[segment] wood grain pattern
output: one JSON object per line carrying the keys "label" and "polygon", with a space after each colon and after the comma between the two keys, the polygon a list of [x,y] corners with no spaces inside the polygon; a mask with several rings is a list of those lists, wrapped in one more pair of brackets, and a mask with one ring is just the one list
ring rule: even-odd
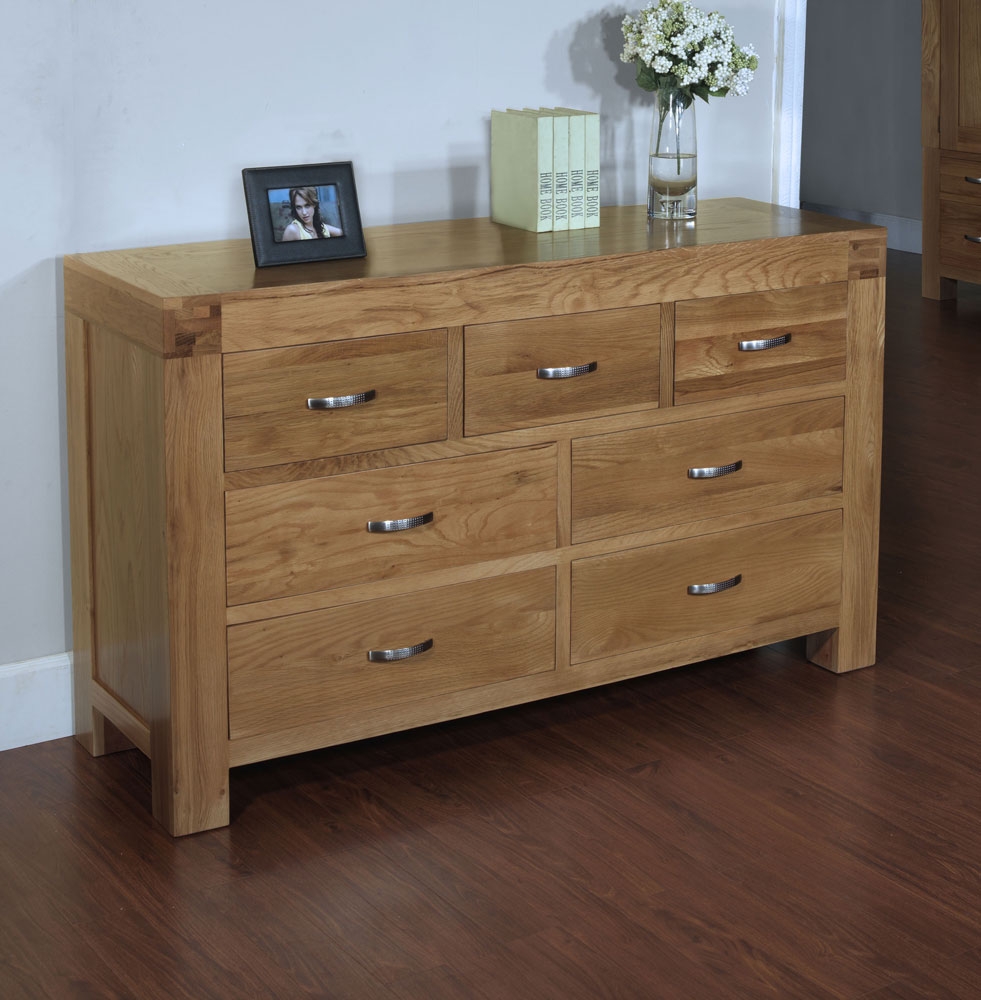
{"label": "wood grain pattern", "polygon": [[[847,284],[837,283],[803,288],[682,302],[676,306],[675,403],[680,404],[740,394],[765,386],[771,389],[837,380],[844,376]],[[737,349],[740,341],[777,337],[787,333],[793,338],[789,343],[771,350],[742,352]]]}
{"label": "wood grain pattern", "polygon": [[[573,562],[572,662],[576,663],[681,639],[816,610],[837,608],[841,595],[841,515],[835,511],[821,514],[605,556]],[[685,591],[688,585],[716,583],[733,578],[740,573],[743,581],[731,589],[715,594],[692,596]]]}
{"label": "wood grain pattern", "polygon": [[[515,576],[503,577],[299,616],[232,627],[228,632],[230,733],[232,740],[345,717],[370,715],[382,718],[391,706],[492,684],[529,673],[554,669],[555,609],[555,570],[545,569]],[[409,647],[432,639],[432,649],[395,663],[369,663],[367,651]]]}
{"label": "wood grain pattern", "polygon": [[[657,406],[659,389],[660,305],[470,326],[465,330],[465,434],[476,435]],[[576,378],[537,379],[537,369],[586,365],[595,362],[598,369]]]}
{"label": "wood grain pattern", "polygon": [[940,172],[941,155],[939,149],[932,147],[923,147],[923,200],[922,247],[923,265],[921,275],[922,295],[927,298],[944,299],[956,296],[956,282],[941,276],[940,251]]}
{"label": "wood grain pattern", "polygon": [[[234,768],[231,779],[233,826],[175,842],[147,817],[152,767],[137,750],[94,760],[70,738],[0,753],[0,993],[5,1000],[269,998],[351,1000],[563,1000],[604,997],[847,1000],[976,1000],[981,969],[981,902],[974,875],[981,852],[980,623],[976,608],[981,470],[970,456],[980,435],[981,285],[962,286],[957,310],[919,298],[920,256],[890,251],[878,665],[841,677],[807,666],[799,640],[733,653],[809,625],[774,628],[633,654],[636,679],[320,751]],[[729,654],[678,670],[649,671],[713,653]],[[455,712],[481,712],[472,692],[460,692]],[[398,718],[411,726],[423,716],[417,703]],[[609,660],[576,667],[593,680]],[[263,756],[290,751],[282,737]],[[506,683],[534,686],[546,673]],[[328,733],[343,739],[354,719]],[[306,748],[324,744],[310,729]]]}
{"label": "wood grain pattern", "polygon": [[842,672],[870,665],[875,662],[882,430],[882,414],[885,331],[885,278],[854,282],[849,297],[849,325],[848,352],[849,387],[846,411],[843,481],[844,511],[844,544],[842,566],[842,609],[840,626],[834,635],[810,640],[809,658],[833,671]]}
{"label": "wood grain pattern", "polygon": [[[486,218],[443,220],[365,228],[368,255],[362,259],[337,260],[255,269],[249,240],[228,240],[69,255],[66,259],[67,271],[94,277],[102,286],[133,296],[157,309],[179,308],[189,297],[200,301],[211,296],[264,299],[311,294],[319,285],[341,287],[353,283],[383,286],[390,280],[448,271],[470,273],[519,266],[634,255],[654,251],[804,237],[827,237],[834,244],[851,233],[875,229],[869,225],[738,198],[701,200],[697,226],[678,227],[668,223],[648,222],[645,205],[603,207],[601,227],[585,232],[535,234],[496,224]],[[769,276],[774,277],[782,271],[778,262]]]}
{"label": "wood grain pattern", "polygon": [[972,182],[981,178],[981,157],[964,155],[954,156],[941,154],[940,158],[939,179],[939,190],[945,201],[960,201],[975,205],[981,202],[981,185]]}
{"label": "wood grain pattern", "polygon": [[141,720],[148,721],[153,717],[152,676],[166,669],[168,654],[166,514],[163,448],[163,364],[160,357],[121,335],[96,326],[90,344],[91,471],[93,504],[95,633],[97,651],[94,677]]}
{"label": "wood grain pattern", "polygon": [[227,730],[228,709],[224,611],[224,553],[222,487],[221,356],[212,354],[170,361],[164,369],[163,399],[165,435],[161,455],[166,467],[167,612],[169,625],[167,669],[154,671],[151,731],[154,815],[174,836],[227,825],[229,814]]}
{"label": "wood grain pattern", "polygon": [[[229,471],[308,460],[321,457],[396,447],[446,438],[447,423],[447,337],[444,331],[313,345],[305,347],[226,355],[223,360],[225,468]],[[366,393],[371,389],[377,396],[365,404],[336,410],[310,410],[307,399]]]}
{"label": "wood grain pattern", "polygon": [[940,264],[947,274],[956,268],[975,274],[981,275],[981,245],[965,238],[968,237],[981,237],[981,197],[972,204],[943,200],[940,204],[940,229],[939,252]]}
{"label": "wood grain pattern", "polygon": [[926,149],[940,147],[941,91],[940,69],[941,65],[941,0],[921,0],[921,145]]}
{"label": "wood grain pattern", "polygon": [[[67,265],[80,307],[102,316],[89,360],[92,407],[95,659],[108,669],[92,715],[93,737],[103,714],[151,753],[153,811],[173,834],[203,830],[227,822],[229,766],[565,692],[804,632],[832,638],[815,655],[841,669],[857,665],[875,589],[861,593],[853,619],[840,616],[835,587],[868,588],[872,562],[868,546],[832,573],[829,556],[817,564],[835,584],[785,596],[742,618],[710,615],[681,629],[622,643],[615,622],[638,593],[604,586],[581,622],[576,579],[585,566],[639,558],[642,549],[705,555],[755,532],[766,536],[757,563],[775,581],[795,563],[797,536],[780,544],[773,523],[839,525],[844,507],[846,539],[867,528],[869,472],[864,450],[875,430],[874,347],[840,346],[847,330],[862,338],[881,311],[881,299],[852,295],[851,328],[840,313],[844,287],[882,282],[884,230],[738,200],[704,208],[697,227],[651,227],[642,208],[607,212],[603,232],[544,238],[473,219],[375,230],[369,259],[263,273],[243,263],[236,243],[80,256]],[[278,686],[308,645],[362,633],[382,607],[404,611],[405,632],[420,624],[418,593],[452,601],[499,586],[516,609],[527,606],[519,579],[549,580],[547,618],[538,619],[550,652],[544,669],[534,648],[498,671],[494,657],[479,658],[475,684],[455,688],[456,658],[412,691],[393,667],[367,694],[341,672],[331,683],[344,698],[325,697],[305,665],[296,675],[302,693]],[[645,435],[727,441],[749,414],[787,406],[798,446],[779,444],[764,462],[793,473],[793,485],[758,484],[758,496],[702,509],[667,499],[653,518],[644,482],[660,484],[664,469],[640,476],[627,534],[573,533],[578,491],[574,454],[585,438],[625,434],[610,480],[650,446]],[[520,414],[522,402],[509,390],[494,392],[507,427],[464,438],[479,393],[481,345],[493,366],[534,340],[560,342],[568,328],[591,348],[640,341],[619,381],[644,380],[646,397],[635,403],[618,388],[597,412],[581,405]],[[419,440],[402,408],[391,442],[372,431],[338,445],[295,433],[281,411],[300,371],[333,377],[380,358],[410,375],[391,380],[395,392],[424,370],[439,372],[439,440]],[[712,324],[743,324],[752,340],[773,321],[792,322],[798,343],[828,316],[838,341],[800,371],[732,382],[717,398],[684,399],[686,310]],[[229,742],[228,635],[248,637],[240,651],[242,709],[233,709],[238,736]],[[497,643],[520,642],[475,599],[463,617]],[[405,532],[371,535],[365,523],[430,512],[436,522]],[[845,464],[853,486],[838,488],[842,396],[845,400]],[[275,400],[265,429],[250,424],[258,397]],[[397,356],[419,346],[426,363],[396,364]],[[391,649],[420,639],[401,634],[377,643]],[[357,392],[347,385],[322,389],[327,396]],[[804,470],[802,437],[815,444]],[[135,633],[132,656],[118,647]],[[595,327],[597,313],[619,321]],[[813,543],[827,555],[838,543]],[[534,359],[534,367],[571,362]],[[110,604],[101,615],[99,586]],[[617,604],[607,616],[600,598]]]}
{"label": "wood grain pattern", "polygon": [[[976,0],[924,0],[922,13],[923,247],[922,291],[925,297],[937,299],[956,296],[958,280],[977,282],[981,276],[981,264],[963,240],[964,225],[973,226],[977,222],[969,206],[977,204],[977,193],[964,180],[964,174],[979,175],[977,154],[981,153],[981,10]],[[928,133],[931,121],[940,133],[938,139]],[[953,201],[965,201],[965,206],[954,205]]]}
{"label": "wood grain pattern", "polygon": [[838,607],[828,607],[739,626],[714,633],[689,637],[572,664],[564,669],[533,673],[487,687],[462,690],[435,698],[390,706],[384,713],[350,714],[322,723],[316,723],[239,739],[230,744],[230,757],[233,767],[372,737],[554,697],[659,672],[781,641],[781,637],[807,634],[829,628],[838,618]]}
{"label": "wood grain pattern", "polygon": [[[844,400],[840,398],[745,412],[736,419],[718,417],[581,439],[573,441],[572,538],[576,542],[625,534],[685,520],[693,520],[841,493]],[[689,479],[688,469],[725,466],[741,461],[742,469],[720,478]]]}
{"label": "wood grain pattern", "polygon": [[[554,445],[549,445],[291,484],[245,490],[226,495],[228,604],[236,604],[409,574],[555,547],[556,510],[556,454]],[[365,522],[415,517],[432,511],[434,522],[413,529],[386,534],[368,533]]]}
{"label": "wood grain pattern", "polygon": [[981,7],[976,0],[960,0],[957,30],[958,42],[957,83],[957,110],[958,148],[966,151],[981,152]]}

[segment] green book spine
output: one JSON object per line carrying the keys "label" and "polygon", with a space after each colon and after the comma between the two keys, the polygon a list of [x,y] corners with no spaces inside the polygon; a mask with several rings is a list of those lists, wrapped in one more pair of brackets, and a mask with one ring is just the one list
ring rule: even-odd
{"label": "green book spine", "polygon": [[585,220],[584,224],[586,228],[596,227],[600,225],[600,117],[598,113],[586,113],[584,117],[585,127],[584,147],[585,151]]}
{"label": "green book spine", "polygon": [[491,112],[491,219],[496,222],[536,232],[550,231],[552,227],[553,199],[553,138],[552,119],[511,111],[495,111]]}
{"label": "green book spine", "polygon": [[585,228],[585,116],[582,112],[568,108],[555,108],[554,113],[568,116],[569,132],[569,229],[574,230]]}

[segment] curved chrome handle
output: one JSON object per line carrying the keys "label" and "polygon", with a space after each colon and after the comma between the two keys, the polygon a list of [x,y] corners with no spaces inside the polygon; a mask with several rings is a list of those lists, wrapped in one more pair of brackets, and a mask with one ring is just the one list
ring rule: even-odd
{"label": "curved chrome handle", "polygon": [[383,650],[370,650],[367,654],[368,660],[372,662],[392,662],[399,661],[413,657],[432,648],[435,641],[431,638],[416,645],[399,648]]}
{"label": "curved chrome handle", "polygon": [[389,520],[367,521],[367,531],[371,533],[389,533],[407,530],[431,523],[434,519],[434,512],[428,512],[422,515],[406,518]]}
{"label": "curved chrome handle", "polygon": [[785,345],[791,341],[792,335],[788,333],[779,336],[765,339],[740,341],[738,345],[738,350],[746,352],[751,351],[762,351]]}
{"label": "curved chrome handle", "polygon": [[693,479],[707,479],[723,477],[738,471],[742,469],[743,463],[741,459],[735,462],[725,465],[713,467],[689,468],[687,474],[688,478]]}
{"label": "curved chrome handle", "polygon": [[307,399],[307,408],[311,410],[327,410],[351,407],[361,405],[370,401],[376,397],[376,391],[372,389],[365,392],[348,395]]}
{"label": "curved chrome handle", "polygon": [[594,372],[598,369],[598,362],[594,361],[584,365],[564,367],[550,367],[538,368],[536,374],[537,378],[542,379],[561,379],[577,377],[583,375]]}
{"label": "curved chrome handle", "polygon": [[981,185],[981,177],[973,177],[965,176],[964,179],[968,183]]}
{"label": "curved chrome handle", "polygon": [[981,244],[981,236],[972,236],[965,234],[965,239],[973,243]]}
{"label": "curved chrome handle", "polygon": [[686,590],[689,595],[705,595],[718,593],[732,588],[740,584],[742,578],[741,574],[738,574],[727,580],[716,583],[689,585]]}

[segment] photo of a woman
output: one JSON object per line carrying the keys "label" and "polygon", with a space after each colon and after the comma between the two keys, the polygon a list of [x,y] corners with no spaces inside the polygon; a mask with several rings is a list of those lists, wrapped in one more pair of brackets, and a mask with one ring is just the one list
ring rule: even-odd
{"label": "photo of a woman", "polygon": [[283,242],[300,240],[321,239],[342,236],[343,232],[339,227],[326,223],[321,216],[319,191],[315,186],[288,189],[291,220],[284,230],[281,238]]}
{"label": "photo of a woman", "polygon": [[242,169],[253,254],[257,267],[364,257],[367,251],[355,186],[352,164],[348,161],[318,164],[304,164]]}

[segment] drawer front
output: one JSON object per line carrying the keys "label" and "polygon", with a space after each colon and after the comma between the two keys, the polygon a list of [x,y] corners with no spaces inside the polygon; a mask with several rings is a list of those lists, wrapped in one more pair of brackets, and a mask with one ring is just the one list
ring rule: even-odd
{"label": "drawer front", "polygon": [[[231,605],[300,594],[556,547],[556,446],[551,444],[301,482],[247,489],[226,493],[227,599]],[[396,522],[432,514],[430,521],[402,530],[369,532],[368,522]]]}
{"label": "drawer front", "polygon": [[[835,609],[840,603],[841,547],[841,512],[832,511],[575,561],[572,576],[572,662],[580,662],[826,608]],[[741,582],[715,593],[689,594],[688,587],[733,582],[738,575]]]}
{"label": "drawer front", "polygon": [[227,355],[223,358],[225,467],[231,471],[440,440],[446,437],[447,354],[446,333],[440,330],[427,332]]}
{"label": "drawer front", "polygon": [[947,200],[961,200],[981,206],[981,157],[969,158],[956,158],[940,156],[940,195]]}
{"label": "drawer front", "polygon": [[981,224],[981,199],[975,206],[964,202],[941,201],[940,235],[940,262],[944,265],[972,271],[978,275],[977,280],[981,281],[981,241]]}
{"label": "drawer front", "polygon": [[[472,326],[465,330],[465,434],[476,435],[657,406],[659,390],[660,305],[631,308]],[[572,377],[539,377],[539,370],[550,369],[553,376],[595,363],[595,369]]]}
{"label": "drawer front", "polygon": [[681,404],[839,380],[845,376],[847,309],[847,282],[679,302],[676,311],[675,402]]}
{"label": "drawer front", "polygon": [[[230,736],[236,739],[364,712],[378,712],[405,703],[554,669],[555,631],[555,570],[551,568],[311,613],[229,627],[228,644]],[[373,662],[368,655],[400,655],[431,642],[431,646],[397,661]]]}
{"label": "drawer front", "polygon": [[844,402],[841,397],[596,436],[572,441],[572,542],[582,542],[680,522],[691,521],[841,492]]}

